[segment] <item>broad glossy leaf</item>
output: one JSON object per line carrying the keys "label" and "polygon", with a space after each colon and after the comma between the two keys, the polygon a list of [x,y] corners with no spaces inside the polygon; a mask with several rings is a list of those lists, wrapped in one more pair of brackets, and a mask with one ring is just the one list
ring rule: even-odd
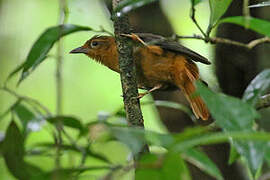
{"label": "broad glossy leaf", "polygon": [[263,7],[270,6],[270,1],[266,1],[264,2],[263,2],[256,4],[248,6],[250,8],[254,8]]}
{"label": "broad glossy leaf", "polygon": [[163,168],[162,166],[161,172],[164,178],[161,179],[165,179],[170,180],[173,179],[180,179],[191,180],[191,177],[188,169],[185,162],[183,160],[178,153],[170,152],[168,152],[164,157],[165,159],[163,163]]}
{"label": "broad glossy leaf", "polygon": [[197,84],[199,93],[202,97],[209,108],[211,114],[215,119],[217,124],[226,131],[230,132],[231,131],[238,131],[251,130],[254,124],[254,120],[255,118],[259,118],[260,116],[254,108],[250,105],[244,102],[239,99],[223,94],[213,92],[203,85],[202,83],[198,82]]}
{"label": "broad glossy leaf", "polygon": [[236,141],[232,141],[232,142],[236,148],[240,155],[242,155],[247,161],[252,174],[255,176],[257,172],[261,167],[264,160],[264,155],[266,148],[266,146],[267,142],[255,141],[245,141],[240,140]]}
{"label": "broad glossy leaf", "polygon": [[55,42],[56,42],[62,37],[78,31],[87,31],[92,30],[91,28],[87,27],[80,26],[68,24],[64,24],[66,25],[62,25],[51,27],[46,30],[41,35],[38,39],[33,45],[27,57],[25,62],[23,62],[23,64],[17,68],[10,74],[9,78],[14,75],[22,69],[23,69],[23,71],[19,81],[19,83],[27,77],[30,73],[34,71],[34,70],[38,65],[44,61],[47,56],[48,53],[53,46]]}
{"label": "broad glossy leaf", "polygon": [[268,145],[266,149],[265,156],[266,161],[268,164],[269,167],[270,165],[270,143],[268,143]]}
{"label": "broad glossy leaf", "polygon": [[100,170],[102,171],[107,170],[111,170],[112,167],[108,166],[85,166],[87,167],[71,168],[62,168],[57,170],[53,170],[45,173],[40,174],[40,175],[35,177],[35,178],[29,180],[66,180],[81,179],[79,178],[74,178],[79,174],[88,171],[95,171]]}
{"label": "broad glossy leaf", "polygon": [[168,152],[168,153],[164,155],[148,154],[143,155],[139,161],[138,164],[136,171],[135,179],[138,180],[152,179],[159,180],[163,180],[182,179],[187,180],[191,179],[188,169],[185,163],[179,154],[170,152]]}
{"label": "broad glossy leaf", "polygon": [[152,3],[156,1],[159,1],[157,0],[123,0],[121,1],[120,1],[117,7],[116,7],[114,11],[117,16],[120,16],[131,11],[132,10],[136,9],[145,5]]}
{"label": "broad glossy leaf", "polygon": [[249,26],[247,28],[257,32],[259,33],[270,37],[270,30],[269,32],[270,26],[270,22],[265,20],[260,19],[252,17],[244,18],[246,17],[240,16],[236,16],[234,17],[228,17],[221,20],[220,23],[231,23],[239,25],[245,27],[245,25],[247,22],[248,21]]}
{"label": "broad glossy leaf", "polygon": [[24,159],[24,139],[22,134],[14,121],[12,121],[9,126],[6,132],[6,135],[1,147],[1,151],[3,155],[6,164],[9,170],[13,176],[21,180],[27,180],[36,175],[42,172],[40,169],[32,165],[25,162]]}
{"label": "broad glossy leaf", "polygon": [[168,149],[178,152],[183,152],[188,149],[191,148],[202,145],[206,145],[222,143],[228,142],[232,139],[237,140],[242,140],[247,142],[252,141],[264,142],[268,142],[270,137],[270,133],[258,132],[219,132],[217,133],[205,133],[200,135],[194,136],[184,140],[181,137],[179,141],[176,136],[175,139],[175,144],[174,144]]}
{"label": "broad glossy leaf", "polygon": [[34,113],[21,103],[17,103],[14,107],[13,105],[12,111],[17,115],[21,122],[23,126],[23,135],[26,135],[27,131],[35,131],[39,130],[43,123],[44,123],[44,118],[43,120],[42,116],[34,114]]}
{"label": "broad glossy leaf", "polygon": [[243,95],[243,100],[249,103],[253,106],[255,106],[258,100],[263,94],[268,88],[269,90],[270,84],[270,69],[266,69],[257,75],[251,82],[246,89]]}
{"label": "broad glossy leaf", "polygon": [[[197,83],[199,93],[202,97],[209,108],[212,116],[215,118],[216,122],[223,130],[227,132],[240,131],[253,133],[253,129],[254,119],[259,117],[259,115],[251,105],[242,101],[239,99],[221,94],[216,94],[211,91],[201,83]],[[249,141],[248,142],[242,141],[237,141],[232,138],[232,142],[235,147],[240,154],[246,158],[254,176],[261,165],[263,161],[265,142],[261,142]]]}
{"label": "broad glossy leaf", "polygon": [[208,27],[208,31],[217,24],[218,21],[227,10],[232,1],[233,0],[209,0],[210,10],[211,11],[209,25]]}
{"label": "broad glossy leaf", "polygon": [[111,127],[110,130],[115,138],[117,139],[128,146],[132,151],[135,154],[139,153],[147,141],[148,146],[149,145],[153,145],[160,146],[167,148],[171,145],[172,145],[174,140],[173,137],[167,134],[162,134],[144,130],[140,128],[134,128],[136,127],[131,128],[123,127]]}
{"label": "broad glossy leaf", "polygon": [[190,0],[192,5],[194,2],[194,6],[203,1],[201,0]]}
{"label": "broad glossy leaf", "polygon": [[19,99],[16,101],[4,111],[5,112],[0,115],[0,120],[9,114],[10,112],[15,106],[21,102],[21,100]]}
{"label": "broad glossy leaf", "polygon": [[208,158],[208,156],[203,152],[199,150],[192,148],[187,150],[182,153],[182,157],[186,160],[200,169],[204,172],[210,175],[216,179],[218,180],[222,180],[223,178],[221,173],[218,168],[212,160]]}
{"label": "broad glossy leaf", "polygon": [[133,130],[129,128],[112,128],[111,131],[114,136],[114,137],[128,146],[134,154],[135,154],[139,153],[145,144],[146,143],[145,136],[145,132],[141,129],[135,129]]}
{"label": "broad glossy leaf", "polygon": [[76,129],[80,131],[84,131],[84,128],[81,122],[77,119],[73,117],[67,116],[56,116],[54,117],[50,117],[46,119],[49,122],[53,124],[61,123],[65,126]]}
{"label": "broad glossy leaf", "polygon": [[240,156],[238,152],[237,151],[233,145],[232,147],[232,143],[230,149],[229,162],[228,160],[229,165],[233,164]]}
{"label": "broad glossy leaf", "polygon": [[210,130],[206,127],[202,127],[198,126],[199,127],[187,128],[181,133],[177,134],[174,135],[175,139],[176,137],[176,142],[181,141],[187,140],[188,139],[192,139],[193,137],[202,136],[200,135],[205,134]]}
{"label": "broad glossy leaf", "polygon": [[14,176],[17,178],[22,179],[26,179],[30,177],[29,173],[24,171],[24,159],[23,161],[24,153],[24,140],[22,135],[19,129],[14,121],[12,121],[9,126],[6,132],[6,135],[4,141],[2,145],[2,149],[1,150],[5,160],[5,162],[9,170],[12,174]]}
{"label": "broad glossy leaf", "polygon": [[[159,160],[160,157],[156,154],[149,154],[148,153],[141,156],[138,164],[139,164],[135,172],[135,180],[152,179],[158,180],[162,177],[160,177],[160,173],[159,169],[161,168],[161,165],[158,166],[156,165]],[[146,168],[148,167],[153,167],[151,168]]]}

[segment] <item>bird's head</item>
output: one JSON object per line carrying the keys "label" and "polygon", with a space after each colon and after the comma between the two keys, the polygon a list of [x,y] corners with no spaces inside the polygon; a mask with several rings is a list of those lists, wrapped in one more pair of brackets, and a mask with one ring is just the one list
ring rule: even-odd
{"label": "bird's head", "polygon": [[116,45],[114,37],[110,36],[95,36],[90,39],[91,40],[86,41],[84,45],[73,50],[69,52],[72,53],[81,53],[85,54],[90,57],[96,59],[98,59],[106,54],[108,54],[112,48],[112,47],[116,47]]}

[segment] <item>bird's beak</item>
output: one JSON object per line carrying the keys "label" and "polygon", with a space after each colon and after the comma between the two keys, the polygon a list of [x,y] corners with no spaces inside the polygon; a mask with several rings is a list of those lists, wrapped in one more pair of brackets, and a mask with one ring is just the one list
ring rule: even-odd
{"label": "bird's beak", "polygon": [[71,51],[69,52],[74,54],[75,53],[82,53],[87,54],[88,50],[87,52],[87,48],[81,47],[74,49]]}

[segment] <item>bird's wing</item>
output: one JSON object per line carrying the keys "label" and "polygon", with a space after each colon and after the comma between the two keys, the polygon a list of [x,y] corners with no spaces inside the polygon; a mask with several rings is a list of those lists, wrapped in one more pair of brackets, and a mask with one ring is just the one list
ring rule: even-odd
{"label": "bird's wing", "polygon": [[161,36],[152,34],[150,33],[134,33],[137,35],[141,38],[144,42],[162,47],[162,49],[171,51],[184,55],[193,60],[199,62],[206,64],[211,64],[211,63],[208,59],[193,51],[179,44],[177,41],[169,40]]}

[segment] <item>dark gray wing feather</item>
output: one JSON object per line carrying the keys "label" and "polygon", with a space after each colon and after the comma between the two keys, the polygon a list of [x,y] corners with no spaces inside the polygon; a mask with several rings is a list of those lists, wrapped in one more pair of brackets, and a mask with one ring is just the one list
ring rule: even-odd
{"label": "dark gray wing feather", "polygon": [[211,63],[208,59],[193,51],[179,44],[177,41],[169,40],[161,36],[152,34],[150,33],[134,33],[137,35],[145,42],[151,44],[157,45],[161,47],[163,49],[171,51],[184,55],[193,60],[199,62],[206,64],[211,64]]}

